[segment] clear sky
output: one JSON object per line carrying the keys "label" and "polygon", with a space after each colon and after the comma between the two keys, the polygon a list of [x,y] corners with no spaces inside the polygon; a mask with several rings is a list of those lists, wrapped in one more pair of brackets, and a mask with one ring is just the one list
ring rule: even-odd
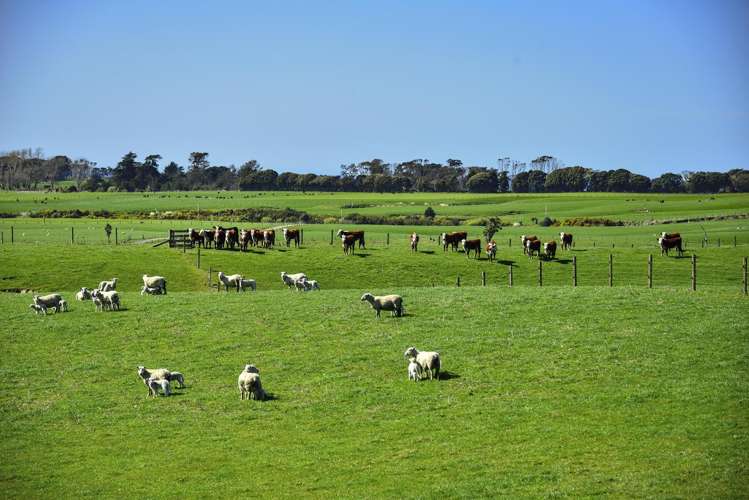
{"label": "clear sky", "polygon": [[467,165],[495,166],[498,156],[526,161],[550,153],[569,166],[578,164],[597,169],[624,168],[653,177],[666,171],[749,168],[749,2],[713,0],[545,1],[386,1],[266,2],[244,1],[0,1],[0,150],[42,147],[47,155],[66,154],[113,166],[125,152],[156,153],[184,165],[191,151],[207,151],[212,164],[239,165],[250,158],[278,171],[339,173],[339,165],[378,157],[390,162],[422,158],[443,162],[458,157]]}

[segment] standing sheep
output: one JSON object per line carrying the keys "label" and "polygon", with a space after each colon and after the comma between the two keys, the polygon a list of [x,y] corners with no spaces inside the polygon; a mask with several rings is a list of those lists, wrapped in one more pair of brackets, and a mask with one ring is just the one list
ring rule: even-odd
{"label": "standing sheep", "polygon": [[79,292],[76,293],[76,300],[81,301],[89,300],[91,297],[91,290],[85,287],[82,287]]}
{"label": "standing sheep", "polygon": [[397,316],[399,317],[403,315],[403,300],[401,296],[397,295],[374,296],[370,293],[366,293],[361,297],[361,301],[368,301],[372,307],[376,312],[376,317],[381,318],[380,314],[381,310],[390,311],[392,316]]}
{"label": "standing sheep", "polygon": [[244,278],[240,280],[239,284],[239,288],[242,292],[243,291],[248,288],[252,290],[253,292],[256,291],[256,281],[253,279],[244,279]]}
{"label": "standing sheep", "polygon": [[169,380],[163,379],[149,378],[145,383],[149,391],[147,397],[153,396],[154,398],[158,396],[158,391],[160,387],[163,392],[163,396],[167,397],[171,395],[171,389]]}
{"label": "standing sheep", "polygon": [[290,288],[294,287],[296,282],[301,279],[307,277],[305,273],[288,274],[285,272],[281,272],[281,277],[283,282]]}
{"label": "standing sheep", "polygon": [[43,306],[36,304],[30,304],[29,307],[33,310],[34,310],[36,315],[46,315],[46,308]]}
{"label": "standing sheep", "polygon": [[102,291],[105,291],[116,290],[117,278],[112,278],[112,280],[106,281],[101,281],[99,284],[98,289]]}
{"label": "standing sheep", "polygon": [[56,312],[60,312],[60,303],[63,299],[61,295],[57,294],[49,294],[44,296],[34,295],[33,298],[33,303],[38,306],[44,308],[46,313],[46,309],[54,308]]}
{"label": "standing sheep", "polygon": [[240,290],[240,283],[243,277],[239,274],[230,275],[226,276],[223,272],[219,271],[218,276],[219,281],[224,285],[226,291],[228,292],[229,287],[235,288],[238,293]]}
{"label": "standing sheep", "polygon": [[141,296],[145,294],[156,295],[161,294],[163,293],[163,289],[158,287],[156,288],[151,288],[147,286],[144,285],[141,290]]}
{"label": "standing sheep", "polygon": [[165,278],[160,276],[149,276],[144,273],[143,277],[143,282],[145,287],[152,288],[158,288],[162,289],[162,294],[167,294],[167,290],[166,285],[167,283]]}
{"label": "standing sheep", "polygon": [[430,380],[434,378],[439,379],[439,374],[441,367],[440,355],[436,352],[419,351],[414,347],[410,347],[405,351],[404,356],[412,362],[414,361],[419,365],[421,372],[427,372]]}
{"label": "standing sheep", "polygon": [[246,399],[265,400],[266,396],[261,384],[259,372],[254,365],[246,365],[245,369],[240,374],[238,378],[238,385],[240,392],[240,399],[242,400]]}
{"label": "standing sheep", "polygon": [[415,381],[420,380],[420,366],[414,361],[410,361],[408,367],[408,376],[409,380],[413,380]]}

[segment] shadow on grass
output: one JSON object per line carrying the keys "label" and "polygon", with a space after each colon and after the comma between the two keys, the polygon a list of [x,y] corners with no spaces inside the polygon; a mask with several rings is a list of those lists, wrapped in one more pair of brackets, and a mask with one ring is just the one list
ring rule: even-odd
{"label": "shadow on grass", "polygon": [[573,249],[570,251],[575,252],[585,252],[589,250],[585,249]]}
{"label": "shadow on grass", "polygon": [[515,261],[513,260],[506,260],[498,259],[496,260],[497,264],[508,265],[513,266],[515,265]]}
{"label": "shadow on grass", "polygon": [[427,251],[422,250],[417,253],[429,254],[430,255],[435,254],[435,251],[431,250],[425,250]]}
{"label": "shadow on grass", "polygon": [[352,255],[355,255],[357,257],[364,258],[368,257],[372,254],[366,253],[360,253],[356,254],[356,253]]}
{"label": "shadow on grass", "polygon": [[442,371],[439,376],[439,380],[448,380],[461,378],[462,377],[458,374],[454,372],[446,371]]}
{"label": "shadow on grass", "polygon": [[276,401],[280,399],[277,395],[272,393],[266,392],[266,396],[264,401]]}
{"label": "shadow on grass", "polygon": [[[691,255],[687,255],[685,251],[684,254],[680,256],[678,255],[677,255],[672,258],[679,259],[691,259]],[[666,257],[671,257],[669,256],[668,256]]]}
{"label": "shadow on grass", "polygon": [[572,262],[572,259],[556,259],[556,263],[557,262],[561,264],[568,264]]}

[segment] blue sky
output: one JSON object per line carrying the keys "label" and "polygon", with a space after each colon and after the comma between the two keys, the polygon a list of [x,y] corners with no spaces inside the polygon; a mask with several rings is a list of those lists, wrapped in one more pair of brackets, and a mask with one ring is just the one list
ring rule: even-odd
{"label": "blue sky", "polygon": [[338,173],[340,164],[379,158],[392,162],[421,158],[439,161],[458,157],[467,165],[495,166],[498,156],[528,161],[542,154],[552,154],[569,166],[578,164],[597,169],[624,168],[652,176],[668,171],[749,168],[749,2],[676,0],[561,2],[433,2],[308,2],[66,1],[0,1],[0,150],[42,146],[47,155],[66,154],[113,166],[125,152],[156,153],[185,165],[191,151],[207,151],[212,164],[240,164],[252,158],[277,171]]}

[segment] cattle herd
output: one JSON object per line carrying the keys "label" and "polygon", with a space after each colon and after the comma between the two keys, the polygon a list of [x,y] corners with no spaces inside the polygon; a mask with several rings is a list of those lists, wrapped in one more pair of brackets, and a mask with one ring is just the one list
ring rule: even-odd
{"label": "cattle herd", "polygon": [[[236,227],[215,226],[209,229],[196,229],[192,228],[188,230],[189,238],[192,245],[197,247],[234,250],[236,247],[243,251],[247,251],[249,246],[265,248],[273,248],[275,244],[276,229],[244,229],[240,230]],[[293,244],[296,248],[300,246],[300,229],[283,228],[282,232],[287,248]]]}

